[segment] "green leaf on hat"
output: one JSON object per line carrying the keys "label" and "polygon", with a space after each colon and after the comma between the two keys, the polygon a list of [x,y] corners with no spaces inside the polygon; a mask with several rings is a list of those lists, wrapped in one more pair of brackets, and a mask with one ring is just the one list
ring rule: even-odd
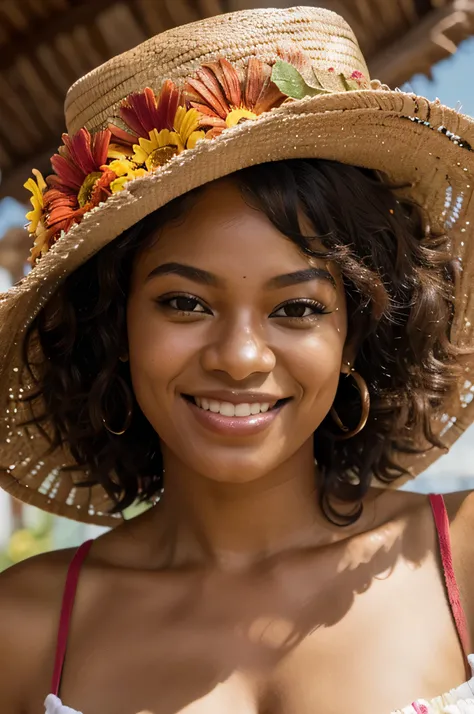
{"label": "green leaf on hat", "polygon": [[294,66],[282,60],[278,60],[273,67],[271,79],[283,94],[294,99],[302,99],[309,96],[314,96],[329,93],[318,81],[318,86],[311,86]]}
{"label": "green leaf on hat", "polygon": [[346,83],[347,81],[345,77],[342,73],[338,73],[334,70],[329,69],[327,70],[321,70],[313,67],[313,73],[319,85],[330,93],[335,93],[347,91],[348,88]]}
{"label": "green leaf on hat", "polygon": [[360,89],[361,89],[361,87],[360,83],[356,80],[351,78],[347,78],[343,75],[342,74],[340,75],[343,81],[346,91],[356,91]]}

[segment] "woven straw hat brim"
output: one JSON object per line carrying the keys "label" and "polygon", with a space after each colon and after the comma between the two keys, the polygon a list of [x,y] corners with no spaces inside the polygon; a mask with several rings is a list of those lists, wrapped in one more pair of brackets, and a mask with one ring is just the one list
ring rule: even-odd
{"label": "woven straw hat brim", "polygon": [[[23,365],[21,349],[23,332],[64,278],[125,230],[153,211],[190,190],[253,164],[291,158],[318,157],[381,170],[396,184],[412,184],[401,192],[429,209],[434,222],[451,226],[453,254],[459,256],[464,268],[457,290],[454,340],[460,344],[473,344],[474,301],[472,287],[474,280],[474,242],[466,239],[474,219],[474,152],[461,148],[437,129],[442,125],[474,145],[474,122],[452,110],[412,95],[387,91],[360,91],[313,98],[287,105],[226,132],[215,140],[200,142],[194,150],[182,153],[157,172],[129,183],[126,189],[92,211],[45,255],[38,266],[16,286],[0,297],[0,395],[3,417],[0,427],[1,460],[0,485],[15,497],[49,511],[81,521],[102,524],[116,524],[117,519],[106,514],[110,504],[102,489],[77,489],[70,474],[59,472],[59,466],[72,462],[66,453],[45,454],[48,444],[39,431],[33,428],[23,429],[17,426],[29,413],[18,399],[25,395],[30,387]],[[474,419],[473,382],[467,370],[463,397],[453,403],[445,419],[445,440],[452,444]],[[434,449],[406,462],[412,478],[442,454]],[[430,126],[410,121],[413,116],[430,122]]]}

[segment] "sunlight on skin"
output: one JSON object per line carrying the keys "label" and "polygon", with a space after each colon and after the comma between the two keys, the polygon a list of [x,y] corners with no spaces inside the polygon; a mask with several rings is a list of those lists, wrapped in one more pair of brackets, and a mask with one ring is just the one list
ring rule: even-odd
{"label": "sunlight on skin", "polygon": [[253,621],[246,634],[249,640],[253,642],[275,650],[279,650],[283,647],[292,647],[292,637],[297,641],[295,623],[287,618],[270,616],[261,616]]}
{"label": "sunlight on skin", "polygon": [[347,544],[345,553],[341,557],[337,567],[337,574],[350,570],[355,570],[362,564],[366,564],[371,562],[377,553],[381,548],[387,552],[397,539],[402,537],[403,529],[401,524],[390,524],[373,533],[368,538],[366,534],[363,538],[355,537],[352,541]]}
{"label": "sunlight on skin", "polygon": [[[249,673],[245,674],[241,672],[233,672],[228,677],[224,678],[214,686],[212,690],[202,697],[196,699],[181,709],[175,714],[211,714],[214,712],[225,712],[225,714],[243,714],[256,711],[255,702],[255,698],[251,686],[249,686],[250,677]],[[228,693],[230,689],[233,693],[232,699],[229,703]],[[212,709],[209,705],[209,696],[212,692]],[[149,714],[148,712],[140,713],[138,714]]]}

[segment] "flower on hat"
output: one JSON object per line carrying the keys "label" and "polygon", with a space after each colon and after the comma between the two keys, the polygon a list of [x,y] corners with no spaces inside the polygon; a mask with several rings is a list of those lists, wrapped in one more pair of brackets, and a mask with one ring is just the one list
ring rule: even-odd
{"label": "flower on hat", "polygon": [[126,183],[130,181],[145,175],[148,173],[146,169],[140,168],[133,162],[125,158],[113,160],[109,165],[102,168],[112,171],[118,177],[110,183],[110,189],[113,194],[118,192],[124,189]]}
{"label": "flower on hat", "polygon": [[87,211],[96,206],[110,194],[109,185],[117,176],[111,172],[102,170],[107,158],[111,135],[109,130],[99,131],[92,136],[85,127],[72,136],[63,133],[63,145],[50,160],[55,173],[47,178],[48,189],[43,196],[48,226],[54,227],[56,231],[67,231],[74,222],[78,222]]}
{"label": "flower on hat", "polygon": [[182,145],[176,132],[163,129],[160,131],[153,129],[149,134],[149,139],[140,138],[138,144],[134,145],[133,161],[137,164],[144,164],[148,170],[152,170],[167,163],[172,157],[178,153]]}
{"label": "flower on hat", "polygon": [[149,134],[155,129],[159,132],[164,129],[172,130],[177,110],[180,103],[180,92],[172,81],[166,80],[163,85],[158,97],[151,88],[147,87],[142,91],[133,93],[123,100],[119,109],[119,117],[115,117],[109,121],[109,129],[112,135],[112,142],[108,157],[119,158],[113,155],[115,151],[129,152],[129,156],[134,152],[129,150],[138,142],[140,138],[149,139]]}
{"label": "flower on hat", "polygon": [[196,73],[195,77],[188,80],[185,86],[185,95],[190,104],[202,114],[201,126],[208,129],[207,138],[217,136],[224,130],[247,120],[254,120],[261,114],[281,105],[287,97],[278,88],[271,79],[272,67],[257,58],[252,56],[242,76],[226,58],[220,58],[214,62],[203,65]]}
{"label": "flower on hat", "polygon": [[201,116],[197,110],[193,108],[187,108],[183,106],[179,106],[176,113],[173,127],[181,141],[183,148],[190,149],[195,148],[196,143],[201,139],[205,138],[205,132],[199,129],[201,121]]}
{"label": "flower on hat", "polygon": [[83,128],[71,137],[66,133],[62,135],[63,145],[58,149],[58,153],[51,158],[51,164],[55,173],[47,179],[48,186],[76,194],[78,203],[81,207],[87,204],[90,200],[97,180],[101,178],[101,172],[100,167],[106,163],[111,135],[110,130],[98,131],[92,137],[87,129]]}
{"label": "flower on hat", "polygon": [[26,214],[26,218],[30,222],[28,226],[28,231],[31,233],[35,233],[42,218],[44,205],[43,194],[47,187],[46,183],[40,171],[33,169],[34,179],[30,177],[24,184],[24,187],[31,192],[30,202],[31,202],[33,209]]}
{"label": "flower on hat", "polygon": [[145,165],[148,170],[153,170],[165,163],[176,154],[188,148],[193,148],[198,140],[204,137],[204,132],[199,131],[200,115],[194,110],[184,106],[182,94],[171,80],[166,80],[158,96],[148,87],[141,92],[132,94],[123,101],[119,110],[120,116],[110,121],[109,128],[112,134],[112,143],[109,148],[108,157],[113,159],[132,158],[134,163]]}
{"label": "flower on hat", "polygon": [[36,236],[29,261],[34,263],[38,257],[45,254],[63,231],[67,232],[72,225],[81,221],[84,214],[111,195],[110,184],[117,176],[105,164],[107,157],[111,133],[107,130],[97,132],[93,137],[86,129],[82,129],[74,135],[63,134],[63,144],[51,159],[51,164],[55,172],[44,180],[39,172],[35,172],[36,182],[30,178],[25,185],[32,193],[31,201],[34,210],[26,216],[31,220],[28,230]]}
{"label": "flower on hat", "polygon": [[54,242],[54,231],[46,228],[44,220],[40,220],[36,229],[34,242],[29,255],[28,262],[33,266],[39,258],[47,253]]}
{"label": "flower on hat", "polygon": [[127,183],[151,173],[185,150],[194,149],[199,140],[216,138],[224,131],[246,121],[255,119],[286,102],[322,94],[368,88],[368,81],[361,72],[355,70],[349,78],[330,67],[326,69],[314,66],[311,58],[292,45],[278,50],[278,59],[269,64],[252,55],[245,69],[235,67],[224,57],[202,65],[180,91],[172,80],[165,81],[158,95],[148,87],[125,98],[120,105],[118,115],[110,120],[108,129],[98,131],[92,136],[85,127],[73,135],[63,134],[63,144],[51,160],[54,173],[45,180],[38,170],[24,185],[31,193],[32,210],[26,215],[30,223],[28,230],[35,238],[30,260],[33,264],[72,226],[81,222],[84,215],[115,193],[122,191]]}

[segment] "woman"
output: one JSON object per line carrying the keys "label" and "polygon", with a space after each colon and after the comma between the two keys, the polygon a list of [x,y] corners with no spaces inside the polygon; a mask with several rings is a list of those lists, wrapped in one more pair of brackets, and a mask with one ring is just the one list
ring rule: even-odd
{"label": "woman", "polygon": [[[474,161],[469,140],[474,134],[472,121],[446,108],[372,83],[352,32],[338,16],[312,7],[277,11],[247,11],[172,30],[96,70],[71,88],[66,105],[69,134],[52,162],[53,175],[31,179],[32,272],[0,300],[2,363],[2,485],[17,497],[78,520],[117,525],[112,531],[74,552],[60,551],[35,558],[5,572],[0,578],[1,712],[35,714],[45,699],[47,714],[250,712],[389,712],[474,711],[474,684],[468,658],[474,626],[474,497],[467,493],[427,497],[395,489],[441,455],[472,420],[472,303],[468,291],[474,267],[469,231]],[[130,521],[122,514],[137,501],[154,505]]]}

